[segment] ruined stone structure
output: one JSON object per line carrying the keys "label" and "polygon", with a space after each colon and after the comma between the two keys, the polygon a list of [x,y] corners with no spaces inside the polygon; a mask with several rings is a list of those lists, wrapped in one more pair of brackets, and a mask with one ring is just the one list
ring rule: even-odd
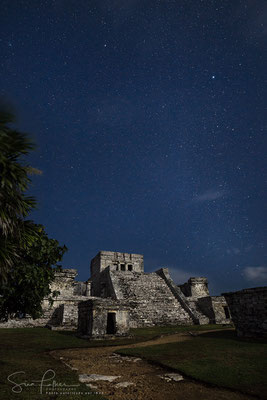
{"label": "ruined stone structure", "polygon": [[78,271],[71,269],[67,269],[57,273],[51,288],[60,292],[51,309],[46,298],[43,303],[44,313],[42,318],[37,320],[26,318],[7,322],[4,326],[48,326],[54,329],[77,329],[81,336],[90,336],[95,337],[110,334],[123,335],[127,333],[130,328],[160,325],[184,325],[218,323],[230,323],[230,315],[224,297],[220,296],[210,297],[206,278],[190,278],[188,282],[179,286],[175,284],[169,274],[168,269],[163,268],[151,273],[144,273],[144,261],[142,255],[117,252],[101,251],[91,260],[91,279],[85,282],[74,281]]}
{"label": "ruined stone structure", "polygon": [[129,321],[130,327],[139,327],[159,325],[222,323],[230,323],[230,317],[225,299],[221,296],[217,296],[213,298],[209,295],[207,278],[190,278],[187,283],[178,287],[171,278],[166,268],[159,269],[158,271],[151,273],[144,273],[144,263],[142,255],[116,252],[102,251],[97,254],[91,262],[92,295],[97,297],[106,298],[111,298],[118,301],[126,301],[129,307]]}
{"label": "ruined stone structure", "polygon": [[78,271],[74,269],[63,269],[62,272],[56,272],[55,279],[51,285],[51,291],[57,291],[60,293],[56,298],[52,306],[51,306],[47,298],[44,299],[42,307],[44,312],[42,317],[34,320],[27,316],[23,318],[10,320],[4,323],[0,323],[0,327],[22,327],[45,326],[56,328],[72,329],[77,326],[78,320],[78,303],[90,297],[91,291],[91,281],[83,282],[74,281]]}
{"label": "ruined stone structure", "polygon": [[267,287],[257,287],[255,288],[246,289],[234,292],[224,293],[225,298],[229,307],[234,325],[235,325],[238,337],[267,337]]}
{"label": "ruined stone structure", "polygon": [[129,331],[129,306],[122,301],[115,301],[111,299],[107,299],[95,298],[79,303],[78,307],[79,311],[78,330],[79,334],[84,338],[99,338],[104,337],[107,335],[115,335],[120,336],[127,335]]}

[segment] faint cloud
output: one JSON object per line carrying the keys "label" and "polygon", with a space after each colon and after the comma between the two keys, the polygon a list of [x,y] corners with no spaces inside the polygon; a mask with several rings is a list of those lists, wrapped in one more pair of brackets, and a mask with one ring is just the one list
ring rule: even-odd
{"label": "faint cloud", "polygon": [[171,277],[176,284],[182,284],[186,282],[187,282],[190,277],[194,277],[199,276],[199,274],[194,272],[186,271],[185,271],[181,269],[176,269],[172,267],[170,268],[168,268]]}
{"label": "faint cloud", "polygon": [[259,266],[257,267],[246,267],[244,270],[244,275],[247,280],[257,283],[261,283],[263,285],[267,283],[267,267],[263,266]]}
{"label": "faint cloud", "polygon": [[233,253],[233,254],[237,255],[241,253],[241,250],[238,248],[234,248],[232,249]]}
{"label": "faint cloud", "polygon": [[244,251],[245,249],[245,252],[248,252],[252,250],[254,246],[252,245],[247,245],[249,246],[245,247]]}
{"label": "faint cloud", "polygon": [[219,190],[208,190],[208,191],[201,193],[203,194],[198,194],[194,196],[193,201],[194,203],[199,202],[213,201],[223,197],[225,195],[225,191]]}
{"label": "faint cloud", "polygon": [[253,248],[255,246],[251,245],[248,245],[248,246],[240,248],[235,247],[231,247],[227,249],[226,248],[226,253],[229,255],[237,255],[246,253],[250,252]]}
{"label": "faint cloud", "polygon": [[239,255],[241,252],[242,251],[238,248],[232,247],[234,248],[230,248],[226,250],[227,254],[232,255],[232,254],[235,255]]}

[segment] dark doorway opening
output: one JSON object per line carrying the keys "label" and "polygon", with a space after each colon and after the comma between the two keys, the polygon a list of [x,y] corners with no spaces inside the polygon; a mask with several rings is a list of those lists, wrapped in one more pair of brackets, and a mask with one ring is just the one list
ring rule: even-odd
{"label": "dark doorway opening", "polygon": [[132,265],[130,263],[128,266],[128,271],[132,271],[133,269]]}
{"label": "dark doorway opening", "polygon": [[116,332],[116,313],[114,312],[112,312],[107,314],[107,334],[115,334]]}
{"label": "dark doorway opening", "polygon": [[230,315],[229,308],[226,306],[223,307],[224,309],[226,319],[230,319]]}

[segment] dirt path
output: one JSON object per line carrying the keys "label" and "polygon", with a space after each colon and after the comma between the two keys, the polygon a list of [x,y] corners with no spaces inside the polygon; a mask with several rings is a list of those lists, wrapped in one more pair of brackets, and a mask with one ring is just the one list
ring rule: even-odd
{"label": "dirt path", "polygon": [[[76,368],[79,374],[96,374],[120,377],[112,382],[98,381],[92,383],[97,391],[102,392],[105,397],[111,400],[219,400],[245,400],[252,399],[252,397],[227,390],[209,387],[186,379],[178,382],[173,381],[160,378],[159,375],[164,375],[170,373],[168,370],[151,364],[143,360],[132,357],[123,357],[113,354],[116,350],[123,348],[128,348],[143,347],[151,345],[190,340],[194,338],[187,334],[175,334],[161,337],[157,339],[131,345],[81,349],[71,349],[51,352],[53,357],[61,360],[73,368]],[[132,384],[125,387],[118,387],[117,384],[125,384],[125,382]]]}

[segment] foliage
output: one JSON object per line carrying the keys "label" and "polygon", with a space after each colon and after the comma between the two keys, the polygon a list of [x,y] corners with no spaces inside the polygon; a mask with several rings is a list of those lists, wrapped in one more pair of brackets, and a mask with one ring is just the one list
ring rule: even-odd
{"label": "foliage", "polygon": [[9,128],[6,124],[7,122],[11,122],[11,117],[0,111],[0,160],[1,188],[0,196],[1,202],[1,213],[0,218],[2,233],[6,236],[10,233],[14,233],[14,231],[17,227],[20,218],[25,217],[33,207],[35,207],[35,200],[31,197],[26,197],[24,193],[28,187],[30,180],[27,175],[29,166],[22,166],[18,159],[23,155],[28,154],[29,150],[33,150],[33,145],[26,135]]}
{"label": "foliage", "polygon": [[24,163],[24,158],[34,147],[28,136],[9,127],[8,123],[13,122],[13,115],[0,109],[0,318],[28,314],[34,318],[40,317],[42,311],[41,304],[44,297],[48,296],[51,302],[54,294],[49,290],[49,285],[54,278],[56,268],[52,268],[60,261],[67,248],[59,246],[56,240],[48,238],[42,225],[37,225],[32,221],[25,219],[36,204],[34,197],[24,195],[31,181],[28,175],[41,172]]}
{"label": "foliage", "polygon": [[36,206],[36,202],[34,198],[30,196],[26,196],[24,192],[26,191],[30,182],[28,175],[29,165],[22,165],[20,158],[28,154],[28,152],[34,148],[33,144],[25,134],[18,132],[6,125],[14,120],[13,116],[4,110],[0,110],[0,275],[3,281],[6,279],[7,271],[19,261],[19,253],[16,245],[24,246],[36,236],[34,226],[24,221],[24,219],[32,209]]}
{"label": "foliage", "polygon": [[35,318],[41,317],[42,309],[41,304],[44,297],[48,297],[51,303],[53,298],[58,293],[50,291],[49,284],[53,280],[56,270],[60,269],[60,265],[56,268],[52,268],[52,265],[56,265],[62,259],[63,255],[66,250],[66,246],[60,247],[58,241],[48,238],[42,225],[34,225],[32,229],[36,230],[36,236],[22,248],[18,249],[20,255],[22,255],[20,263],[13,266],[8,273],[6,282],[3,283],[0,289],[0,293],[3,297],[0,297],[0,318],[8,319],[9,316],[16,317],[21,315],[28,314]]}

